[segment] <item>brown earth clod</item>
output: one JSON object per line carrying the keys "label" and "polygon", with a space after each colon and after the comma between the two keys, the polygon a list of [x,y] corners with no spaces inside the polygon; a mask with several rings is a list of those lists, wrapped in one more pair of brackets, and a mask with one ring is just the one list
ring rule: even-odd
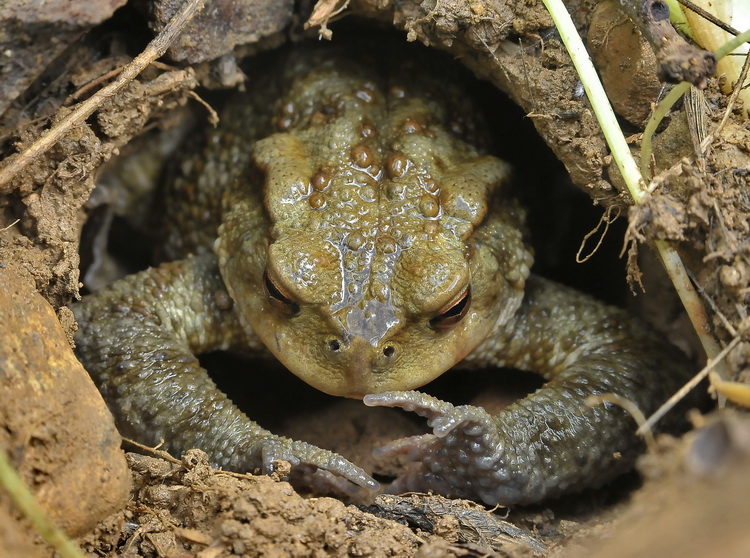
{"label": "brown earth clod", "polygon": [[[123,454],[120,450],[120,439],[108,410],[89,376],[74,356],[54,311],[37,292],[30,278],[9,266],[0,265],[0,282],[3,286],[0,296],[0,401],[0,451],[8,451],[20,474],[54,522],[70,534],[78,534],[88,531],[103,517],[124,505],[129,489],[129,478]],[[8,511],[10,503],[5,494],[0,491],[0,507]]]}

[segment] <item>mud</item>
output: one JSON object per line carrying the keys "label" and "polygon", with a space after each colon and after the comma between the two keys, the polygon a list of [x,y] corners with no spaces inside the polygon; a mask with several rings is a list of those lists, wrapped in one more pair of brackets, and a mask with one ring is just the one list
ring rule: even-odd
{"label": "mud", "polygon": [[[120,509],[126,502],[130,488],[128,471],[120,449],[120,439],[112,418],[88,375],[72,354],[66,336],[51,307],[36,291],[30,278],[0,264],[0,283],[4,286],[0,295],[0,339],[4,340],[0,362],[0,445],[7,450],[8,459],[35,492],[38,500],[48,511],[52,520],[70,534],[82,534],[93,528],[99,518]],[[27,532],[5,492],[0,492],[0,514],[5,515],[4,530],[15,525],[17,538],[23,539]],[[7,543],[15,546],[12,536]]]}
{"label": "mud", "polygon": [[22,0],[4,4],[0,20],[0,79],[4,85],[0,91],[0,113],[4,112],[16,98],[24,92],[37,79],[42,75],[47,66],[64,53],[67,48],[93,27],[111,17],[115,9],[123,5],[126,0],[94,0],[87,4],[85,9],[78,5],[63,1],[51,0],[42,11],[36,3]]}
{"label": "mud", "polygon": [[[742,525],[725,519],[742,515],[746,465],[746,417],[738,414],[731,426],[711,427],[680,442],[665,440],[644,464],[645,486],[632,477],[604,489],[537,508],[486,511],[473,505],[420,496],[361,507],[331,497],[297,493],[289,484],[270,478],[236,476],[210,470],[198,453],[176,463],[129,455],[133,486],[129,503],[78,542],[96,555],[195,556],[480,556],[578,555],[591,546],[591,555],[662,555],[738,555],[747,544]],[[643,262],[648,243],[661,238],[677,247],[705,303],[715,337],[723,344],[742,338],[725,362],[731,380],[750,382],[750,242],[750,130],[737,104],[705,153],[696,154],[695,115],[679,104],[656,133],[652,171],[662,176],[644,206],[632,207],[571,63],[541,2],[501,1],[391,2],[387,0],[357,0],[350,3],[341,22],[328,23],[334,41],[344,39],[354,14],[359,15],[358,30],[398,29],[402,38],[446,51],[511,99],[549,148],[518,153],[520,169],[562,163],[572,181],[598,208],[628,217],[638,239],[647,292],[638,294],[636,308],[696,358],[696,369],[702,365],[700,348],[690,334],[678,302],[655,266]],[[154,65],[10,181],[0,185],[0,267],[26,277],[31,289],[46,300],[46,312],[24,301],[27,327],[46,339],[49,328],[61,328],[69,343],[75,324],[66,305],[79,295],[79,233],[88,213],[104,215],[104,220],[147,230],[143,204],[151,192],[114,185],[88,200],[104,168],[119,154],[136,153],[152,138],[190,118],[206,118],[206,110],[191,102],[189,118],[183,110],[198,82],[213,88],[235,84],[244,78],[238,60],[244,55],[301,38],[309,7],[298,13],[279,11],[256,23],[266,39],[230,52],[234,39],[209,51],[219,62],[202,61],[196,68]],[[151,36],[143,15],[127,8],[85,38],[73,43],[52,67],[48,57],[29,57],[30,76],[2,98],[14,98],[0,120],[0,170],[71,110],[70,106],[108,82]],[[279,405],[269,405],[269,418],[289,432],[343,453],[382,477],[392,477],[402,464],[371,462],[371,447],[423,428],[396,413],[364,415],[354,404],[324,401],[278,417]],[[25,471],[22,463],[39,439],[20,435],[10,451],[26,480],[44,500],[38,479],[66,469],[70,452],[85,458],[81,470],[96,478],[113,477],[119,453],[104,465],[77,444],[93,435],[62,430],[50,434],[62,449],[44,450]],[[628,99],[633,89],[643,93],[639,103],[618,105],[634,154],[639,152],[645,105],[657,89],[647,63],[627,58],[634,81],[604,79],[614,98]],[[3,394],[0,399],[4,428],[20,419],[21,431],[36,420],[21,418],[42,408],[63,417],[70,401],[100,400],[86,388],[69,385],[46,392],[43,403]],[[543,188],[525,193],[556,226],[575,219],[577,207],[591,203],[567,193],[560,205],[557,188]],[[2,543],[12,556],[51,555],[27,524],[2,522]],[[714,132],[727,111],[728,96],[721,92],[719,78],[711,78],[698,105],[707,135]],[[71,532],[81,531],[91,518],[102,519],[101,501],[116,502],[77,477],[61,475],[58,490],[94,499],[80,507],[91,512]],[[138,252],[112,261],[104,244],[110,227],[103,227],[91,257],[109,270],[100,274],[104,281],[144,262]],[[600,65],[618,69],[617,57],[639,56],[648,51],[636,40],[629,54],[607,50],[605,38],[622,19],[614,12],[588,41],[602,45]],[[605,296],[623,302],[625,272],[618,263],[604,286],[592,266],[575,270]],[[28,344],[4,314],[0,316],[0,372],[7,377],[8,354]],[[569,9],[581,31],[590,28],[594,1],[569,0]],[[691,455],[712,455],[717,445],[726,450],[719,466],[696,472]],[[556,258],[557,245],[543,239],[538,247],[542,267]],[[602,251],[620,251],[624,227],[613,227]],[[324,440],[332,424],[352,425],[345,438]],[[232,25],[232,14],[226,11],[212,33]],[[550,237],[583,235],[553,228]],[[0,514],[19,515],[5,500]],[[482,519],[466,526],[467,509]],[[488,97],[488,113],[502,104]]]}

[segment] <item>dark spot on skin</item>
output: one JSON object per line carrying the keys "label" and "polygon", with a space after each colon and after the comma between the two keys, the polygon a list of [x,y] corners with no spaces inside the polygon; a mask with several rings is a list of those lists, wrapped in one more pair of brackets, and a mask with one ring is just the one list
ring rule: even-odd
{"label": "dark spot on skin", "polygon": [[419,204],[419,208],[424,217],[428,218],[432,218],[436,217],[439,213],[440,207],[438,200],[433,196],[427,195],[423,195],[420,199]]}
{"label": "dark spot on skin", "polygon": [[374,138],[377,134],[377,130],[375,126],[370,120],[365,120],[362,122],[362,126],[360,134],[362,138],[368,139],[369,138]]}
{"label": "dark spot on skin", "polygon": [[214,293],[214,298],[216,305],[219,310],[228,310],[233,306],[233,302],[227,291],[223,290],[219,290]]}
{"label": "dark spot on skin", "polygon": [[331,178],[330,175],[330,171],[326,170],[320,170],[313,176],[311,181],[313,188],[317,191],[322,191],[326,189],[330,183]]}
{"label": "dark spot on skin", "polygon": [[394,153],[389,156],[387,163],[387,168],[390,178],[400,178],[404,176],[407,170],[409,162],[407,158],[401,153]]}
{"label": "dark spot on skin", "polygon": [[314,113],[310,116],[310,125],[315,126],[319,126],[325,124],[327,120],[326,116],[322,113],[318,111]]}
{"label": "dark spot on skin", "polygon": [[402,126],[402,130],[404,134],[411,134],[419,132],[423,129],[420,123],[412,119],[408,119],[403,122]]}
{"label": "dark spot on skin", "polygon": [[351,155],[354,164],[361,168],[368,168],[372,164],[373,160],[373,156],[371,150],[367,146],[363,145],[358,145],[352,148]]}
{"label": "dark spot on skin", "polygon": [[280,131],[286,131],[292,128],[297,124],[299,116],[296,114],[290,117],[284,117],[280,118],[277,122],[277,126]]}
{"label": "dark spot on skin", "polygon": [[326,198],[324,194],[316,192],[310,196],[309,201],[310,206],[315,209],[320,209],[325,206]]}

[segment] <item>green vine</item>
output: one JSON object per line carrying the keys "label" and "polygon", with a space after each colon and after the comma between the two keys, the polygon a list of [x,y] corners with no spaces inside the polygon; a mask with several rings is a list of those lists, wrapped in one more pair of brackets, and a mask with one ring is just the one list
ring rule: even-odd
{"label": "green vine", "polygon": [[[562,0],[543,0],[554,21],[563,42],[577,71],[617,166],[635,203],[640,203],[645,195],[644,178],[630,151],[599,77]],[[703,305],[690,280],[677,251],[666,242],[656,240],[654,245],[699,338],[708,358],[714,361],[721,351],[720,346],[712,336]],[[725,54],[746,40],[747,33],[743,33],[724,46],[719,52]],[[657,112],[665,114],[670,108],[663,102],[665,108]],[[641,160],[649,161],[650,151]],[[679,98],[679,94],[675,92],[674,99]]]}
{"label": "green vine", "polygon": [[[649,176],[648,172],[652,150],[652,141],[655,130],[672,107],[690,88],[690,84],[686,82],[682,82],[674,87],[660,102],[648,121],[643,134],[641,149],[641,162],[640,167],[643,178]],[[720,47],[715,53],[718,61],[744,43],[750,40],[750,28],[744,32],[738,35]]]}

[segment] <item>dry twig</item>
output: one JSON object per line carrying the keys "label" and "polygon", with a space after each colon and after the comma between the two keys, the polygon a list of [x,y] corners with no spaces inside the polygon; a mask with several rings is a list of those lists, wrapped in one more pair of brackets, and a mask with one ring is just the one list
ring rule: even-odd
{"label": "dry twig", "polygon": [[159,458],[174,464],[182,464],[182,462],[167,452],[158,448],[163,444],[163,440],[155,447],[147,446],[129,438],[122,437],[124,441],[132,445],[140,450],[153,455]]}
{"label": "dry twig", "polygon": [[145,68],[155,60],[163,55],[176,37],[184,28],[196,12],[203,7],[204,0],[188,0],[162,31],[146,47],[132,62],[125,66],[116,80],[96,93],[86,100],[54,126],[0,170],[0,193],[4,193],[9,182],[35,159],[44,153],[58,142],[63,136],[87,118],[105,102],[131,81]]}
{"label": "dry twig", "polygon": [[740,340],[740,337],[736,337],[714,358],[709,360],[706,366],[699,372],[672,396],[639,427],[637,434],[641,435],[648,430],[652,429],[655,424],[680,401],[704,379],[708,376],[715,367],[720,364],[729,352],[736,347]]}

